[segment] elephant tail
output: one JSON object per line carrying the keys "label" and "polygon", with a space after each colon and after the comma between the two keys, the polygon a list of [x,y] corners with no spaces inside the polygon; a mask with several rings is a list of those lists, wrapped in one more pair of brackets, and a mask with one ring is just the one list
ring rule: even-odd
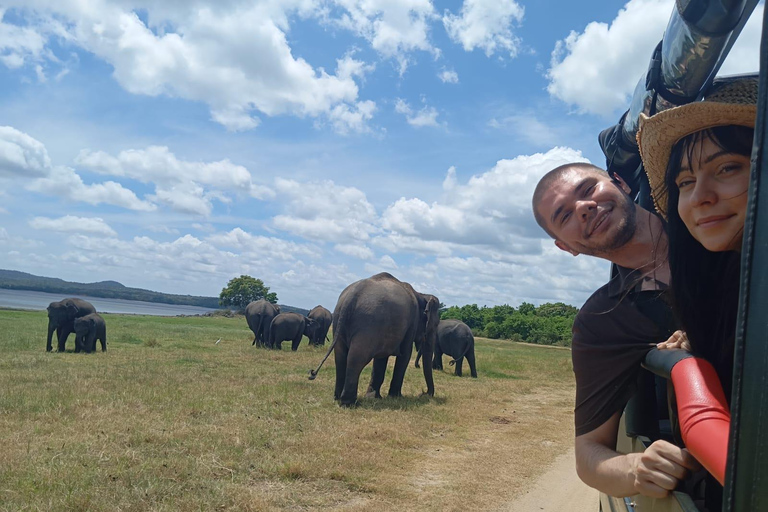
{"label": "elephant tail", "polygon": [[338,337],[334,335],[334,339],[329,348],[325,356],[321,362],[315,370],[310,370],[310,376],[307,378],[310,380],[314,380],[319,372],[322,366],[327,359],[330,355],[333,350],[338,339]]}
{"label": "elephant tail", "polygon": [[449,362],[449,366],[454,366],[455,364],[463,359],[472,347],[472,344],[468,344],[461,356],[458,357],[454,359]]}

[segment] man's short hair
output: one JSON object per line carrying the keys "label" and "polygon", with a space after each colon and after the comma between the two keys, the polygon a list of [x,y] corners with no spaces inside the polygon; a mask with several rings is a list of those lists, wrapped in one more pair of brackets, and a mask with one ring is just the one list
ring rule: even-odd
{"label": "man's short hair", "polygon": [[538,206],[545,191],[558,181],[562,179],[564,175],[571,171],[576,170],[595,172],[606,174],[602,169],[590,163],[580,162],[574,162],[561,165],[548,172],[541,178],[536,187],[532,199],[532,207],[535,219],[537,223],[551,238],[556,239],[555,235],[549,228],[546,220],[539,212]]}

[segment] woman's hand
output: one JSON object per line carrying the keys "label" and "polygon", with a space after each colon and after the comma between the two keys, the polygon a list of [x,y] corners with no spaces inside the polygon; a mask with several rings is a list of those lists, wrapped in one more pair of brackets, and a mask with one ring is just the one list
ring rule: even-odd
{"label": "woman's hand", "polygon": [[673,333],[666,341],[658,343],[657,348],[662,350],[665,349],[682,349],[690,352],[691,348],[690,343],[685,332],[681,330],[678,330]]}

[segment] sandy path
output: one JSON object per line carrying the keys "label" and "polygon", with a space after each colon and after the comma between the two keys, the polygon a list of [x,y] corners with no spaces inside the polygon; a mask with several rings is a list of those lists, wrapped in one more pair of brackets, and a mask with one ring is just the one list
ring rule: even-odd
{"label": "sandy path", "polygon": [[571,512],[597,512],[599,508],[598,501],[598,492],[590,488],[580,481],[575,470],[574,451],[572,447],[568,452],[556,458],[548,470],[522,495],[499,510],[514,512],[560,512],[564,510]]}

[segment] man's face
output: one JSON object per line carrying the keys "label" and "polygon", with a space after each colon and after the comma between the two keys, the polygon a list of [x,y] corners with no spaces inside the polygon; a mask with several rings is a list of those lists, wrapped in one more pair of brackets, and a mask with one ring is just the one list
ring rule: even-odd
{"label": "man's face", "polygon": [[636,213],[635,206],[628,196],[629,188],[625,183],[612,181],[605,172],[574,169],[567,172],[542,195],[538,208],[549,229],[555,235],[557,247],[574,255],[585,254],[610,259],[610,253],[620,248],[632,239],[636,228]]}

